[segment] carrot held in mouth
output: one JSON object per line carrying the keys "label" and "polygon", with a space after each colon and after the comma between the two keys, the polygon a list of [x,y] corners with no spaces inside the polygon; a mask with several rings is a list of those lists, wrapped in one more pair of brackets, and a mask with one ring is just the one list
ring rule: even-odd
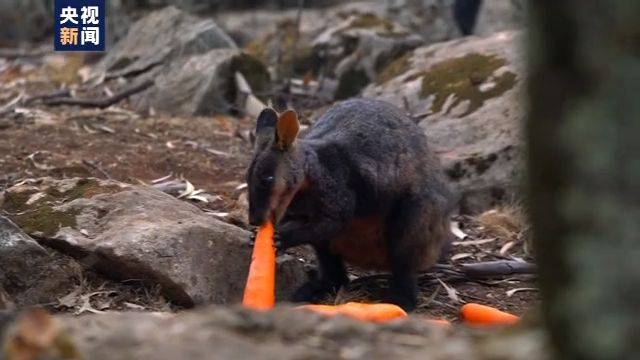
{"label": "carrot held in mouth", "polygon": [[268,221],[259,228],[253,249],[253,253],[244,293],[243,302],[243,306],[258,310],[267,310],[275,307],[275,285],[276,263],[276,250],[274,246],[274,237],[275,229],[272,221]]}

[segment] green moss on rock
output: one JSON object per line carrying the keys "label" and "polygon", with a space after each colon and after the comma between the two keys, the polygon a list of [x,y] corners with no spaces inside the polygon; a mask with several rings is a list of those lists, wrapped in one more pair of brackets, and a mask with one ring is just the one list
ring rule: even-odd
{"label": "green moss on rock", "polygon": [[378,85],[383,84],[404,73],[408,71],[411,65],[410,59],[413,53],[409,52],[396,59],[387,65],[378,75],[376,79],[376,82]]}
{"label": "green moss on rock", "polygon": [[[74,200],[82,198],[90,198],[98,194],[115,193],[123,190],[120,186],[113,184],[106,185],[100,183],[97,179],[81,178],[71,187],[62,191],[56,185],[39,188],[31,187],[24,189],[10,189],[6,191],[0,203],[0,210],[6,213],[8,217],[27,233],[48,237],[54,236],[62,227],[75,227],[78,211],[74,210],[61,211],[57,207]],[[35,196],[39,196],[30,203],[29,200]]]}
{"label": "green moss on rock", "polygon": [[[420,96],[424,98],[435,96],[430,111],[437,113],[442,111],[446,101],[452,94],[456,99],[444,110],[446,114],[458,105],[465,101],[469,102],[468,109],[460,116],[465,116],[474,112],[479,108],[489,99],[497,97],[514,87],[517,81],[517,76],[512,72],[507,71],[498,76],[494,75],[497,70],[507,64],[506,60],[493,55],[487,55],[472,53],[461,57],[451,59],[435,64],[428,70],[417,74],[407,80],[412,80],[418,77],[422,77],[422,86]],[[490,79],[494,86],[487,90],[481,91],[479,86]]]}
{"label": "green moss on rock", "polygon": [[376,33],[378,36],[385,37],[402,37],[410,34],[408,32],[398,29],[394,23],[388,19],[379,17],[379,16],[373,13],[365,13],[361,14],[354,14],[353,19],[346,30],[353,29],[379,29]]}

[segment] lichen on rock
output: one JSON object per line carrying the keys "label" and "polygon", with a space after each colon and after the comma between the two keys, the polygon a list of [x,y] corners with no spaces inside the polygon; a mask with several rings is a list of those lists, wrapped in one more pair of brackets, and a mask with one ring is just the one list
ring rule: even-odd
{"label": "lichen on rock", "polygon": [[40,180],[35,184],[25,184],[11,188],[0,198],[0,209],[7,213],[8,217],[28,234],[47,237],[52,237],[62,228],[76,226],[76,211],[72,209],[61,209],[60,206],[80,198],[90,198],[99,194],[118,192],[122,187],[111,184],[102,184],[99,179],[87,178],[78,178],[65,180],[55,184],[46,178]]}
{"label": "lichen on rock", "polygon": [[[422,76],[421,97],[426,98],[434,95],[431,111],[436,114],[442,111],[448,113],[463,102],[468,101],[468,107],[459,117],[465,116],[475,111],[483,105],[486,100],[499,96],[514,87],[518,77],[513,72],[507,71],[497,74],[499,69],[506,65],[506,60],[497,56],[477,53],[471,53],[464,56],[446,60],[436,64],[427,70],[407,79],[409,81]],[[455,99],[445,108],[445,104],[451,95]],[[483,90],[481,84],[492,83],[488,89]]]}

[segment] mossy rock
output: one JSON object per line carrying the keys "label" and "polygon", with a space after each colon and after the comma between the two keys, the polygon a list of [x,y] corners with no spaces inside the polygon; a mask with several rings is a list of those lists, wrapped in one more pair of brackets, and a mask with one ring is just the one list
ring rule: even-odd
{"label": "mossy rock", "polygon": [[55,236],[59,229],[66,227],[76,227],[77,211],[71,209],[61,210],[61,206],[81,198],[90,198],[98,194],[113,193],[120,191],[122,187],[115,184],[103,184],[100,180],[92,178],[81,178],[64,180],[64,186],[52,185],[49,180],[45,179],[35,186],[23,185],[8,189],[0,199],[0,209],[25,232],[35,236],[50,237]]}
{"label": "mossy rock", "polygon": [[380,85],[386,83],[396,77],[406,72],[410,69],[411,63],[410,58],[411,60],[412,53],[408,52],[393,61],[386,66],[378,75],[376,79],[376,84]]}
{"label": "mossy rock", "polygon": [[268,33],[263,37],[254,40],[245,47],[245,52],[267,65],[276,67],[276,73],[281,74],[292,69],[295,75],[304,75],[309,72],[316,74],[318,69],[321,65],[313,52],[313,48],[305,44],[304,34],[298,35],[296,23],[291,19],[284,19],[278,23],[275,31]]}
{"label": "mossy rock", "polygon": [[[457,106],[465,101],[469,102],[467,110],[460,117],[468,115],[476,111],[488,100],[499,96],[514,87],[518,81],[515,73],[506,71],[496,76],[495,72],[507,64],[506,60],[494,55],[485,55],[477,53],[471,53],[464,56],[443,61],[433,65],[430,69],[408,78],[407,82],[422,77],[422,83],[420,97],[425,98],[435,96],[431,108],[432,113],[438,113],[442,111],[448,113]],[[489,89],[483,91],[480,86],[490,80],[494,85]],[[444,110],[443,107],[451,95],[455,96],[455,100]],[[390,68],[389,72],[398,71]]]}

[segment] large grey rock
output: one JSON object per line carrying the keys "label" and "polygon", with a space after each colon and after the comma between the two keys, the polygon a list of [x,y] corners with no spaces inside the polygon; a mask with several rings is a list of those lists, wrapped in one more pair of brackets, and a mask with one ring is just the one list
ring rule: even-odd
{"label": "large grey rock", "polygon": [[14,47],[35,41],[39,41],[50,35],[53,30],[54,20],[52,11],[45,0],[1,0],[0,5],[0,47]]}
{"label": "large grey rock", "polygon": [[237,48],[233,40],[210,19],[200,19],[184,12],[174,7],[169,7],[153,12],[144,17],[131,26],[127,35],[114,46],[110,50],[94,70],[96,74],[104,74],[108,77],[131,76],[146,72],[161,65],[169,63],[179,57],[205,53],[212,49],[223,48]]}
{"label": "large grey rock", "polygon": [[345,15],[345,19],[337,24],[329,27],[316,37],[312,44],[315,58],[322,59],[327,74],[335,76],[339,81],[335,96],[338,99],[347,98],[358,94],[360,90],[376,78],[377,74],[388,64],[408,51],[423,44],[422,39],[396,23],[372,13],[359,13],[352,15]]}
{"label": "large grey rock", "polygon": [[[458,38],[461,34],[453,17],[453,5],[456,0],[388,0],[387,17],[400,24],[406,27],[423,38],[428,44]],[[507,0],[488,0],[494,2],[505,1]]]}
{"label": "large grey rock", "polygon": [[[252,39],[246,46],[247,52],[256,57],[272,68],[277,78],[287,77],[292,69],[295,76],[301,77],[310,73],[316,76],[321,72],[333,77],[334,66],[340,61],[341,48],[337,54],[325,54],[322,47],[313,49],[319,35],[327,31],[336,32],[344,29],[336,27],[352,17],[376,18],[378,24],[382,22],[386,8],[385,4],[378,1],[354,1],[324,9],[305,9],[301,15],[300,30],[299,35],[296,22],[297,10],[292,10],[275,12],[271,11],[263,11],[232,13],[225,13],[220,15],[223,27],[241,39]],[[343,57],[352,53],[348,51]]]}
{"label": "large grey rock", "polygon": [[[85,265],[115,279],[138,279],[160,285],[166,298],[177,304],[187,306],[204,303],[233,303],[241,299],[251,254],[248,232],[232,225],[224,223],[205,213],[193,205],[151,188],[127,185],[122,183],[92,179],[78,179],[56,180],[45,178],[8,189],[0,202],[0,209],[6,211],[12,219],[28,233],[39,237],[41,242],[76,258]],[[289,287],[298,287],[306,278],[301,261],[288,260],[284,266],[297,267],[298,271],[281,272],[286,277],[277,279],[282,293]]]}
{"label": "large grey rock", "polygon": [[407,110],[417,117],[428,136],[432,145],[440,155],[452,183],[461,195],[461,211],[466,212],[476,212],[503,201],[509,200],[516,195],[523,169],[521,155],[522,151],[521,128],[524,116],[523,85],[523,51],[519,45],[522,41],[522,35],[517,32],[501,32],[485,38],[471,37],[419,48],[388,66],[381,74],[377,82],[366,89],[363,95],[389,101]]}
{"label": "large grey rock", "polygon": [[262,93],[268,89],[269,79],[269,74],[264,65],[252,57],[235,49],[215,49],[203,54],[180,58],[174,61],[155,77],[153,86],[147,90],[133,97],[133,106],[140,111],[146,111],[151,107],[162,112],[175,115],[205,115],[215,113],[225,113],[229,111],[237,96],[234,74],[236,71],[242,73],[255,93]]}
{"label": "large grey rock", "polygon": [[73,348],[85,359],[151,359],[155,360],[176,359],[278,359],[419,359],[423,360],[446,359],[483,359],[544,360],[550,358],[550,351],[543,331],[526,327],[504,331],[470,331],[449,330],[431,325],[419,316],[400,321],[377,325],[340,317],[328,318],[287,307],[278,308],[269,312],[256,312],[212,306],[175,315],[156,313],[112,313],[77,317],[67,316],[55,316],[60,330]]}
{"label": "large grey rock", "polygon": [[43,247],[17,227],[17,226],[4,216],[0,216],[0,309],[5,309],[16,305],[21,307],[26,306],[51,303],[67,294],[76,286],[82,268],[76,261],[69,257]]}
{"label": "large grey rock", "polygon": [[490,35],[497,32],[508,30],[519,29],[523,27],[525,22],[526,0],[502,0],[500,1],[484,1],[479,11],[474,31],[474,34],[481,36]]}

